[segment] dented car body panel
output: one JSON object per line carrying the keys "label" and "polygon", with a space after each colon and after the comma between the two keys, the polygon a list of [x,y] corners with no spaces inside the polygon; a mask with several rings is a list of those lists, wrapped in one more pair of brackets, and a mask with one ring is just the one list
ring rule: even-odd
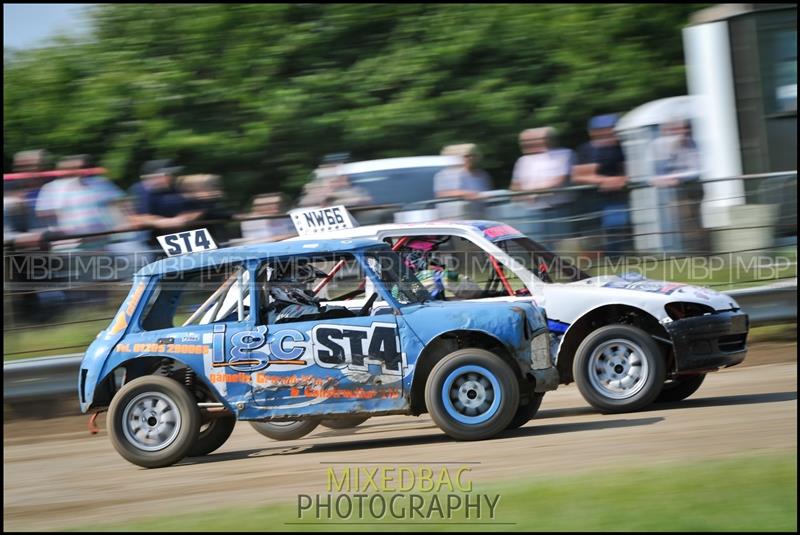
{"label": "dented car body panel", "polygon": [[[135,275],[131,290],[112,322],[89,347],[82,362],[78,386],[82,412],[105,407],[117,389],[130,378],[149,373],[169,374],[170,368],[181,368],[212,393],[213,397],[240,420],[291,420],[323,415],[352,414],[375,415],[411,412],[410,398],[418,362],[431,342],[449,333],[470,332],[493,338],[514,361],[521,377],[528,373],[540,391],[556,389],[558,374],[546,351],[535,350],[537,337],[549,338],[546,320],[541,310],[532,303],[403,302],[376,273],[372,256],[389,252],[388,246],[374,240],[348,239],[288,242],[225,249],[165,259],[146,266]],[[259,283],[265,263],[280,260],[292,261],[347,252],[369,278],[385,307],[377,307],[370,313],[277,323],[266,323],[260,312],[268,299]],[[217,318],[217,311],[224,306],[222,297],[205,312],[206,303],[194,309],[186,323],[210,313],[212,321],[202,324],[164,327],[164,318],[174,315],[180,294],[172,296],[165,281],[171,276],[204,268],[233,265],[236,269],[215,295],[239,291],[238,316]]]}

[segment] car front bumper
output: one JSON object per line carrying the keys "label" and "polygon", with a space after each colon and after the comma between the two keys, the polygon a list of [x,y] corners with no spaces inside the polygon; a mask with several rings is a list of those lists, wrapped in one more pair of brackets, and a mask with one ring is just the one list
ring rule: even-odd
{"label": "car front bumper", "polygon": [[746,313],[739,311],[726,311],[713,314],[676,320],[666,324],[665,326],[670,335],[674,351],[676,373],[707,371],[739,364],[744,360],[747,351],[746,340],[749,328],[749,319]]}
{"label": "car front bumper", "polygon": [[530,347],[531,362],[530,369],[526,372],[534,380],[534,391],[538,393],[554,390],[559,386],[559,374],[553,360],[551,341],[551,335],[547,328],[543,328],[536,332],[532,339]]}
{"label": "car front bumper", "polygon": [[535,383],[534,391],[538,393],[545,392],[557,389],[559,382],[559,374],[557,368],[553,367],[549,367],[544,369],[532,369],[527,373],[534,379]]}

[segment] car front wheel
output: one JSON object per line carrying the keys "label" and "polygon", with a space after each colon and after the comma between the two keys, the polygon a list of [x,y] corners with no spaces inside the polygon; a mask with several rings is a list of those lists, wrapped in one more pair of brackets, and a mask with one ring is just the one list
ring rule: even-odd
{"label": "car front wheel", "polygon": [[697,375],[681,377],[668,381],[664,384],[663,388],[656,401],[659,402],[674,402],[683,400],[695,393],[701,386],[705,378],[706,374],[699,374]]}
{"label": "car front wheel", "polygon": [[577,385],[584,398],[595,408],[608,413],[616,413],[637,411],[653,403],[661,391],[665,380],[665,363],[661,350],[648,333],[636,327],[628,325],[608,325],[600,328],[589,334],[579,346],[573,362],[573,374]]}
{"label": "car front wheel", "polygon": [[510,365],[497,355],[484,349],[468,348],[450,353],[436,364],[428,377],[425,390],[426,406],[434,422],[448,435],[458,440],[482,440],[496,435],[509,425],[519,406],[519,382]]}
{"label": "car front wheel", "polygon": [[172,465],[187,456],[191,447],[195,444],[199,432],[201,417],[197,404],[190,393],[179,383],[172,379],[161,376],[146,376],[135,379],[123,386],[110,403],[107,421],[107,427],[112,444],[121,456],[132,463],[147,468],[154,468]]}

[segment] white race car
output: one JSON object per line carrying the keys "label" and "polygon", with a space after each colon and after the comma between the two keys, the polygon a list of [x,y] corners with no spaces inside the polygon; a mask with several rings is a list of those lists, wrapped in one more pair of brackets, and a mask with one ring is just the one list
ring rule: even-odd
{"label": "white race car", "polygon": [[636,274],[591,277],[510,226],[494,221],[443,221],[412,224],[387,224],[357,227],[351,217],[338,222],[326,216],[326,208],[292,211],[292,218],[301,237],[323,232],[326,238],[339,239],[371,237],[389,242],[395,250],[406,251],[421,280],[427,279],[433,294],[442,299],[476,299],[533,300],[545,309],[554,339],[553,357],[556,362],[562,385],[575,381],[586,401],[603,412],[636,411],[656,401],[679,401],[693,394],[701,385],[706,373],[741,363],[745,359],[749,319],[733,298],[709,289],[683,284],[650,280]]}

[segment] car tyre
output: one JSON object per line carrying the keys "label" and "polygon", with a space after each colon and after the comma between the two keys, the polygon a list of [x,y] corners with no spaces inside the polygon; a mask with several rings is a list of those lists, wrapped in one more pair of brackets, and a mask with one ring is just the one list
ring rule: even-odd
{"label": "car tyre", "polygon": [[487,350],[475,348],[466,348],[448,354],[434,366],[427,380],[425,391],[426,406],[433,420],[446,434],[458,440],[479,440],[489,438],[507,428],[519,406],[519,382],[510,365],[499,356]]}
{"label": "car tyre", "polygon": [[322,420],[321,425],[330,429],[338,430],[343,429],[350,429],[356,427],[370,418],[368,417],[351,417],[353,418],[331,419]]}
{"label": "car tyre", "polygon": [[524,425],[535,417],[541,405],[545,393],[531,393],[531,399],[529,403],[525,405],[520,405],[511,421],[505,429],[511,430],[516,429]]}
{"label": "car tyre", "polygon": [[302,438],[313,431],[321,422],[317,419],[310,419],[306,420],[286,421],[251,421],[250,424],[254,429],[264,436],[276,440],[290,440]]}
{"label": "car tyre", "polygon": [[236,416],[229,415],[210,419],[205,426],[200,429],[196,440],[188,452],[187,457],[193,457],[204,456],[216,450],[224,444],[233,432],[236,422]]}
{"label": "car tyre", "polygon": [[659,347],[648,333],[636,327],[628,325],[609,325],[600,328],[589,334],[579,346],[573,362],[573,376],[582,395],[592,406],[606,413],[617,413],[637,411],[653,403],[661,391],[666,376],[664,357]]}
{"label": "car tyre", "polygon": [[201,419],[199,408],[189,391],[184,386],[172,379],[161,376],[146,376],[135,379],[124,385],[111,401],[108,412],[107,429],[113,446],[122,457],[134,464],[147,468],[165,467],[174,464],[187,456],[198,435]]}
{"label": "car tyre", "polygon": [[665,382],[661,392],[655,402],[675,402],[683,400],[695,393],[701,386],[705,378],[706,374],[699,374],[697,375],[687,376],[681,377]]}

